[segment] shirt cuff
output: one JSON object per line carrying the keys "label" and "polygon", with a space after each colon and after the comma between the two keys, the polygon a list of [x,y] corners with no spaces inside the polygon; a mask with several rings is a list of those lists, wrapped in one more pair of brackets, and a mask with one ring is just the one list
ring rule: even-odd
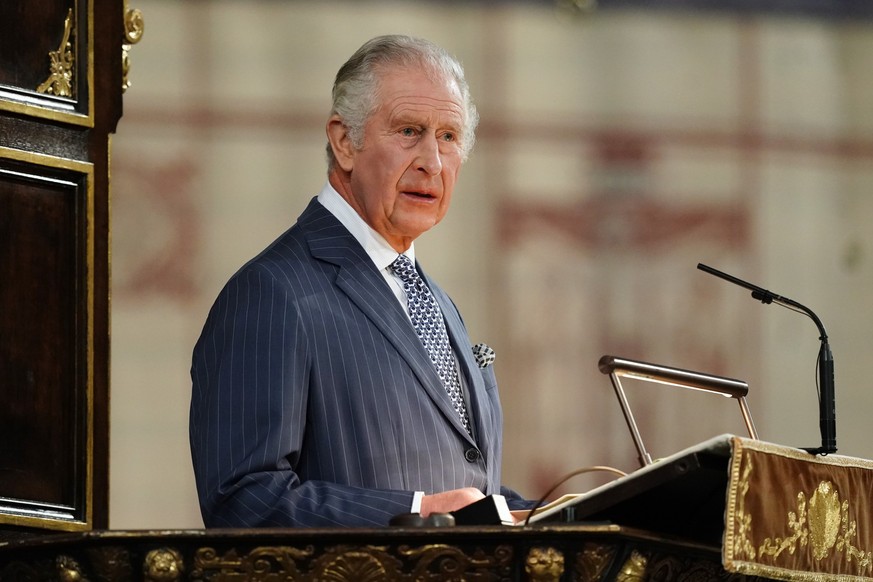
{"label": "shirt cuff", "polygon": [[415,491],[414,494],[413,501],[412,499],[411,513],[420,513],[421,507],[422,499],[425,495],[423,491]]}

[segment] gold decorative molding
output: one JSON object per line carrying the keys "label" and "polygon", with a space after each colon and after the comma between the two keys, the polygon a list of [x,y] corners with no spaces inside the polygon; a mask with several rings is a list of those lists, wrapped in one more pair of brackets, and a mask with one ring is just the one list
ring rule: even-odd
{"label": "gold decorative molding", "polygon": [[72,98],[74,94],[74,82],[73,67],[75,60],[70,39],[74,24],[72,7],[68,12],[64,26],[64,33],[58,51],[49,51],[50,63],[50,75],[37,89],[37,93],[49,94],[61,97],[67,97]]}
{"label": "gold decorative molding", "polygon": [[148,582],[174,582],[180,579],[184,572],[184,562],[181,553],[174,548],[164,548],[152,550],[145,556],[143,566],[143,578]]}
{"label": "gold decorative molding", "polygon": [[81,568],[77,561],[71,557],[62,554],[56,557],[57,579],[64,582],[77,582],[86,580]]}
{"label": "gold decorative molding", "polygon": [[528,553],[525,563],[525,570],[531,582],[558,582],[564,572],[564,555],[553,547],[532,547]]}
{"label": "gold decorative molding", "polygon": [[142,580],[146,582],[238,582],[250,580],[265,582],[444,582],[448,581],[491,582],[516,580],[594,582],[695,581],[748,582],[748,576],[728,573],[722,568],[717,548],[609,526],[566,526],[552,529],[488,528],[458,530],[457,535],[439,531],[417,533],[400,529],[379,531],[283,530],[237,533],[201,531],[121,532],[116,531],[88,532],[71,546],[69,536],[25,544],[9,553],[0,541],[0,580]]}
{"label": "gold decorative molding", "polygon": [[302,548],[283,546],[267,546],[253,549],[247,553],[240,553],[234,548],[222,554],[210,547],[198,549],[194,555],[194,567],[190,577],[195,580],[211,578],[216,574],[218,579],[230,579],[241,575],[252,576],[257,575],[263,577],[269,575],[278,580],[284,579],[291,580],[302,575],[297,563],[311,558],[316,554],[313,545]]}
{"label": "gold decorative molding", "polygon": [[615,578],[617,582],[642,582],[645,578],[646,571],[648,560],[644,555],[634,550],[627,559]]}
{"label": "gold decorative molding", "polygon": [[314,546],[293,547],[287,546],[264,546],[245,551],[230,549],[222,553],[211,547],[200,548],[195,552],[190,580],[220,580],[253,579],[350,582],[373,582],[387,580],[417,582],[462,579],[477,579],[487,573],[496,572],[505,577],[511,571],[512,551],[511,546],[497,546],[491,555],[481,549],[474,550],[469,554],[459,547],[443,544],[429,544],[415,547],[405,546],[345,545],[329,546],[317,551]]}
{"label": "gold decorative molding", "polygon": [[130,56],[130,51],[133,45],[138,43],[141,39],[144,32],[144,17],[140,9],[128,9],[125,1],[124,24],[124,40],[122,44],[122,92],[125,92],[131,85],[129,78],[129,73],[131,65]]}
{"label": "gold decorative molding", "polygon": [[[38,87],[0,87],[0,111],[9,111],[27,117],[52,120],[58,123],[93,128],[95,124],[94,71],[95,60],[93,43],[94,0],[75,0],[73,9],[68,11],[69,25],[65,22],[65,39],[59,44],[59,50],[49,53],[51,73],[47,80]],[[64,83],[69,86],[69,95],[62,95]],[[52,86],[56,80],[57,90]],[[65,81],[65,73],[70,78]]]}
{"label": "gold decorative molding", "polygon": [[616,552],[615,547],[608,544],[590,543],[586,543],[581,551],[577,555],[575,568],[576,572],[576,580],[579,582],[593,582],[602,580],[605,573],[613,561]]}

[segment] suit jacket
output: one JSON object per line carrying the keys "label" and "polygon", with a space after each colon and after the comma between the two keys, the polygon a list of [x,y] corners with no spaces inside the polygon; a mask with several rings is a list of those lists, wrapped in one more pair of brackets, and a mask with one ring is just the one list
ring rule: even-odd
{"label": "suit jacket", "polygon": [[502,417],[493,368],[478,368],[465,327],[450,298],[422,273],[440,305],[466,382],[473,438],[464,430],[441,382],[405,311],[358,241],[314,198],[295,225],[234,275],[221,292],[209,314],[193,354],[190,441],[202,516],[207,527],[385,525],[393,515],[410,511],[414,490],[430,493],[471,486],[489,493],[503,493],[514,503],[520,496],[500,486]]}

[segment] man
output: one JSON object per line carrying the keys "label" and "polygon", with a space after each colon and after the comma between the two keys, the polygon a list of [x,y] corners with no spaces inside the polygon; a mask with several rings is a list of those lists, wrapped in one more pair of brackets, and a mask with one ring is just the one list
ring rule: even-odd
{"label": "man", "polygon": [[473,144],[477,118],[461,66],[441,48],[421,39],[394,36],[374,38],[359,49],[338,72],[333,91],[333,109],[327,123],[328,183],[289,230],[232,277],[217,299],[194,351],[190,435],[194,467],[203,518],[206,526],[384,526],[394,514],[450,512],[492,493],[503,493],[514,507],[528,506],[517,494],[500,486],[502,415],[492,366],[478,366],[464,324],[448,296],[415,265],[414,239],[441,221],[448,209],[458,172]]}

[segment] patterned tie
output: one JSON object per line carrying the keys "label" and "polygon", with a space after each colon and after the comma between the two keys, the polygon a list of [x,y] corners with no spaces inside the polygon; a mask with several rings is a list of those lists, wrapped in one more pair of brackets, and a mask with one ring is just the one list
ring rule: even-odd
{"label": "patterned tie", "polygon": [[407,256],[400,254],[390,266],[391,270],[401,279],[407,297],[409,314],[413,325],[419,338],[426,349],[440,377],[464,428],[470,433],[470,427],[454,357],[449,341],[444,320],[438,305],[430,290],[419,275],[412,262]]}

